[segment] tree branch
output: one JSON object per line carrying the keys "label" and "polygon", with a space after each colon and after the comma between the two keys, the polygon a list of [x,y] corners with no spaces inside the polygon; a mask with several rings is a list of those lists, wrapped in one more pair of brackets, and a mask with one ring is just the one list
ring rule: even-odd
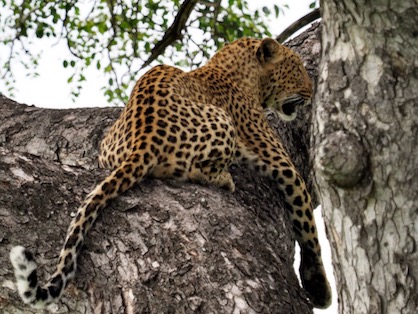
{"label": "tree branch", "polygon": [[[280,197],[270,181],[237,166],[232,170],[237,190],[232,194],[214,187],[167,180],[147,180],[110,203],[90,232],[80,258],[77,276],[70,284],[58,305],[62,313],[109,312],[118,313],[163,313],[172,312],[233,313],[238,306],[243,312],[276,313],[278,309],[290,314],[313,313],[305,293],[299,285],[293,269],[294,243],[290,225]],[[29,248],[40,263],[39,271],[42,278],[51,273],[73,213],[96,182],[104,178],[109,171],[96,168],[97,147],[104,130],[120,112],[119,108],[99,108],[64,110],[41,109],[14,103],[0,96],[0,131],[2,144],[0,148],[0,212],[2,219],[0,226],[0,264],[4,266],[4,279],[0,288],[0,312],[31,312],[20,300],[13,286],[13,273],[8,257],[11,247],[20,244]],[[73,165],[77,163],[91,169]]]}
{"label": "tree branch", "polygon": [[298,20],[292,24],[276,37],[276,40],[281,43],[285,42],[290,36],[302,28],[316,20],[320,18],[321,18],[320,10],[321,9],[317,8],[311,12]]}
{"label": "tree branch", "polygon": [[154,47],[151,52],[151,54],[147,61],[146,60],[140,69],[142,69],[149,65],[161,55],[164,53],[165,49],[171,45],[177,40],[182,38],[181,32],[185,27],[186,23],[198,1],[199,0],[185,0],[181,6],[177,15],[172,25],[168,29],[165,33],[163,37]]}

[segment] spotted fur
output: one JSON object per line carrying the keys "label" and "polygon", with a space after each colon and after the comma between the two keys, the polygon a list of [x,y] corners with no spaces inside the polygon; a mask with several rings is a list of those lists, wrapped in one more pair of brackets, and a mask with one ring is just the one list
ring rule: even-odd
{"label": "spotted fur", "polygon": [[123,112],[102,141],[99,164],[114,171],[91,192],[79,209],[69,228],[55,272],[43,287],[39,283],[36,274],[36,264],[30,252],[20,246],[14,247],[10,255],[15,272],[19,294],[24,302],[36,307],[41,307],[59,299],[68,283],[75,274],[78,256],[86,234],[107,202],[139,182],[146,176],[184,180],[213,184],[234,192],[234,184],[228,168],[233,161],[243,164],[276,182],[278,188],[284,195],[296,237],[302,248],[301,277],[303,285],[309,294],[311,300],[316,307],[327,307],[331,301],[331,291],[324,271],[310,197],[303,179],[296,169],[279,139],[269,126],[262,110],[268,106],[276,109],[282,118],[290,120],[296,116],[296,107],[308,103],[312,95],[311,81],[300,59],[294,52],[271,39],[240,39],[224,47],[204,66],[188,73],[165,64],[155,67],[146,73],[137,83]]}

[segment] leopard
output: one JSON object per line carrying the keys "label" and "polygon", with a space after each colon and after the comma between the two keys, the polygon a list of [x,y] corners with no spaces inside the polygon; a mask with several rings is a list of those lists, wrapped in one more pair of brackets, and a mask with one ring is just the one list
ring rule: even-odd
{"label": "leopard", "polygon": [[310,104],[313,93],[313,84],[300,58],[294,51],[271,38],[242,38],[225,45],[204,65],[188,72],[169,65],[157,65],[146,72],[136,83],[125,107],[100,144],[99,166],[111,169],[111,173],[93,189],[80,206],[71,222],[54,272],[47,283],[41,287],[37,277],[37,264],[31,252],[22,246],[14,246],[10,252],[18,292],[23,302],[35,308],[41,308],[60,299],[70,280],[75,276],[78,258],[87,233],[110,200],[138,184],[146,177],[166,178],[216,186],[234,192],[235,186],[230,171],[231,164],[238,164],[250,169],[271,180],[283,196],[295,237],[301,248],[301,259],[300,274],[302,284],[312,305],[318,308],[327,308],[331,303],[331,289],[325,273],[311,199],[306,183],[296,168],[279,137],[269,123],[265,113],[265,108],[272,108],[283,120],[294,120],[299,107]]}

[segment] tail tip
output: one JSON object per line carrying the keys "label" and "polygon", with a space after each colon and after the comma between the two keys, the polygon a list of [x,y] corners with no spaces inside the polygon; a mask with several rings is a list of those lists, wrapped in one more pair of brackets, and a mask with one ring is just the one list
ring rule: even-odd
{"label": "tail tip", "polygon": [[10,254],[10,259],[15,271],[22,272],[26,273],[26,272],[30,271],[30,272],[36,269],[36,265],[35,261],[31,252],[26,249],[22,246],[16,246],[11,249]]}
{"label": "tail tip", "polygon": [[36,297],[36,292],[38,285],[36,272],[37,266],[32,254],[26,249],[22,246],[16,246],[11,249],[10,254],[10,260],[13,266],[16,280],[16,286],[19,293],[24,303],[31,303]]}

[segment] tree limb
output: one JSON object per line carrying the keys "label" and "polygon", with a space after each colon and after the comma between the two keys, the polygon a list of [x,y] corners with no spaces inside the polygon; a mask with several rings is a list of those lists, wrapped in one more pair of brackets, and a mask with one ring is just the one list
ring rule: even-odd
{"label": "tree limb", "polygon": [[149,65],[161,55],[164,53],[165,49],[171,45],[177,40],[182,38],[181,32],[185,27],[186,23],[190,16],[198,0],[185,0],[181,6],[177,15],[172,25],[168,29],[165,33],[163,37],[154,47],[151,52],[151,54],[147,61],[146,60],[140,69],[142,69]]}
{"label": "tree limb", "polygon": [[292,24],[276,37],[276,40],[281,43],[285,42],[290,36],[302,28],[316,20],[320,18],[321,18],[320,10],[321,9],[317,8],[311,12],[301,18]]}
{"label": "tree limb", "polygon": [[[269,181],[238,166],[232,170],[237,191],[232,194],[212,186],[204,186],[167,180],[147,180],[110,203],[89,234],[79,261],[80,266],[75,279],[70,284],[60,302],[50,306],[59,308],[61,313],[172,313],[233,313],[238,306],[243,312],[276,313],[280,309],[293,314],[312,313],[304,291],[299,285],[293,269],[294,242],[289,222],[280,197]],[[51,273],[73,213],[96,182],[104,178],[109,171],[95,168],[98,142],[106,126],[113,122],[108,115],[117,116],[120,108],[57,110],[36,108],[13,103],[0,96],[0,132],[2,139],[0,150],[0,264],[3,270],[0,287],[0,313],[31,312],[22,302],[13,287],[13,273],[8,257],[11,247],[20,244],[29,248],[40,263],[40,278],[46,278]],[[41,158],[26,151],[50,157]],[[89,168],[74,166],[74,161]]]}

